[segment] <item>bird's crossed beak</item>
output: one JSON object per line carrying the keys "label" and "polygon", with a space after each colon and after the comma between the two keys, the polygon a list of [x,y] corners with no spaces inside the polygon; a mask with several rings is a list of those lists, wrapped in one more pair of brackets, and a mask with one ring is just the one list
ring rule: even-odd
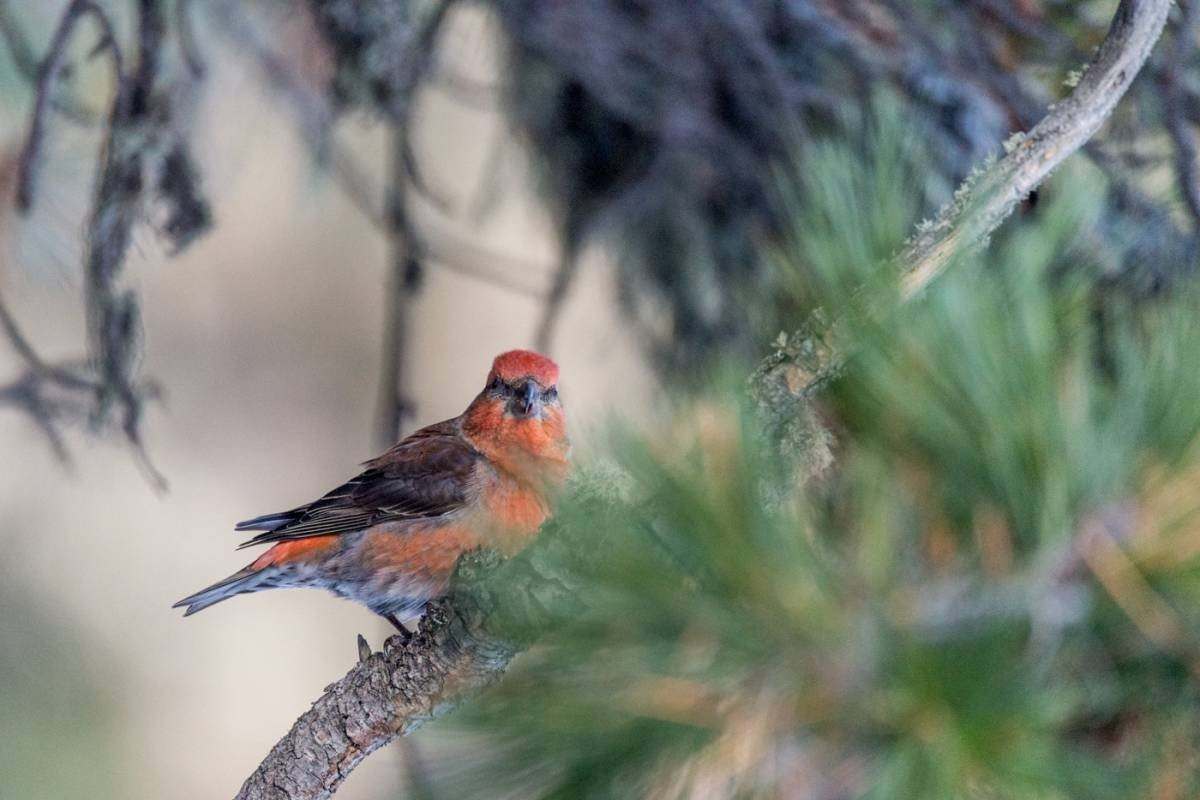
{"label": "bird's crossed beak", "polygon": [[527,380],[519,389],[517,393],[509,402],[509,409],[514,416],[521,417],[529,417],[540,416],[542,408],[541,389],[535,381]]}

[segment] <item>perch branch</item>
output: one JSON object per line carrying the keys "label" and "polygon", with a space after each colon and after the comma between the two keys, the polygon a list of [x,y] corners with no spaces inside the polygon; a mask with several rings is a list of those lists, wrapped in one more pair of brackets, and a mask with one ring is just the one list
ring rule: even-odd
{"label": "perch branch", "polygon": [[237,800],[292,800],[330,797],[349,774],[368,754],[413,730],[454,704],[458,698],[488,683],[501,673],[513,653],[501,647],[488,646],[473,632],[474,623],[460,614],[448,600],[432,603],[422,620],[420,630],[406,643],[396,636],[388,640],[382,652],[375,653],[357,664],[306,711],[248,779],[237,795]]}
{"label": "perch branch", "polygon": [[310,800],[330,797],[356,765],[372,752],[452,709],[459,701],[498,678],[514,655],[528,642],[528,631],[544,630],[556,618],[551,608],[578,609],[578,588],[562,570],[563,561],[582,549],[568,531],[548,532],[524,552],[504,562],[492,551],[482,550],[467,554],[458,563],[450,596],[429,604],[416,634],[406,642],[398,635],[388,639],[382,651],[361,660],[302,715],[242,786],[236,800]]}
{"label": "perch branch", "polygon": [[[310,800],[329,797],[364,756],[455,705],[463,696],[493,680],[507,664],[513,650],[493,639],[490,619],[480,609],[494,610],[503,598],[453,595],[432,605],[417,636],[406,647],[393,638],[382,653],[371,656],[336,683],[301,717],[243,786],[237,800]],[[1013,150],[965,187],[958,202],[914,238],[901,256],[905,297],[917,293],[941,272],[957,250],[983,243],[1023,198],[1059,164],[1096,132],[1146,60],[1164,25],[1172,0],[1122,0],[1103,46],[1071,96],[1057,106]],[[518,582],[515,594],[527,597],[531,607],[546,593],[566,590],[560,578],[529,569],[525,583]],[[500,567],[505,570],[531,566],[548,541],[545,534],[530,549]]]}

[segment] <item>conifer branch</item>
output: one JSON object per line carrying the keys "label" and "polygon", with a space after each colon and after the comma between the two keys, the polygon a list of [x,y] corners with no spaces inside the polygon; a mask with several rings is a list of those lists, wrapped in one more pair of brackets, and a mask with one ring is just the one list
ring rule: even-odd
{"label": "conifer branch", "polygon": [[[1069,156],[1087,144],[1104,123],[1141,70],[1162,33],[1172,4],[1171,0],[1121,0],[1106,37],[1068,97],[1053,106],[1027,134],[1017,133],[1005,143],[1006,155],[977,169],[956,191],[954,201],[943,208],[933,220],[922,224],[893,262],[899,276],[901,296],[907,301],[922,291],[945,270],[956,255],[982,246],[1021,202],[1045,180]],[[791,430],[780,433],[780,448],[800,464],[802,480],[825,466],[829,460],[822,455],[813,469],[813,443],[827,449],[827,436],[813,417],[807,400],[841,371],[847,356],[837,320],[830,325],[817,318],[814,323],[777,343],[776,351],[761,362],[750,381],[751,389],[769,425],[778,427],[785,422]]]}

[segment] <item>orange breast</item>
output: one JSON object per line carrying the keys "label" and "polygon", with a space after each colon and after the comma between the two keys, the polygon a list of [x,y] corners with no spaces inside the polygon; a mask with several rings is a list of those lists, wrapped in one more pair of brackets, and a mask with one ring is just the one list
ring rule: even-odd
{"label": "orange breast", "polygon": [[397,572],[414,579],[439,583],[447,579],[452,572],[459,556],[481,545],[480,537],[466,525],[448,524],[432,526],[406,526],[402,532],[385,524],[368,529],[357,549],[361,564],[371,573]]}
{"label": "orange breast", "polygon": [[482,512],[479,516],[490,546],[510,555],[521,549],[538,530],[549,514],[549,508],[543,496],[532,488],[507,478],[499,478],[481,490]]}

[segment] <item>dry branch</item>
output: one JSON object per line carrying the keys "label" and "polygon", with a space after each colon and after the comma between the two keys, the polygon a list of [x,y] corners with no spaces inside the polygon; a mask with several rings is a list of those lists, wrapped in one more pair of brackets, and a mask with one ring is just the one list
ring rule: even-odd
{"label": "dry branch", "polygon": [[396,635],[387,640],[383,649],[361,661],[326,691],[277,744],[241,788],[237,800],[274,800],[330,797],[363,757],[449,710],[468,695],[500,677],[512,657],[529,641],[528,632],[547,629],[556,615],[550,609],[578,609],[577,590],[560,566],[581,548],[566,535],[545,535],[525,552],[504,562],[494,551],[476,551],[461,558],[457,567],[450,596],[429,604],[417,633],[406,642]]}
{"label": "dry branch", "polygon": [[161,233],[179,252],[211,225],[211,212],[200,191],[198,175],[184,134],[176,125],[183,93],[165,84],[163,63],[167,24],[164,0],[139,0],[136,4],[136,43],[128,60],[105,8],[91,0],[73,0],[66,7],[38,67],[33,110],[16,172],[16,207],[25,214],[32,209],[56,86],[65,71],[66,53],[79,22],[90,15],[99,26],[101,37],[93,52],[107,54],[113,73],[113,96],[102,139],[93,198],[87,222],[84,265],[84,303],[88,322],[87,359],[49,366],[38,355],[5,308],[0,314],[0,328],[25,363],[26,372],[11,385],[0,388],[0,403],[24,409],[49,438],[56,453],[65,460],[66,452],[59,428],[64,423],[83,420],[94,430],[118,428],[148,476],[161,487],[165,481],[152,467],[142,445],[140,424],[145,404],[158,395],[154,382],[140,379],[137,370],[140,324],[136,294],[120,284],[121,272],[137,225],[148,221],[150,204],[162,205]]}
{"label": "dry branch", "polygon": [[1162,32],[1172,4],[1170,0],[1123,0],[1117,9],[1107,37],[1070,96],[1056,105],[1028,134],[1019,138],[1004,157],[964,185],[956,202],[945,209],[910,242],[898,259],[903,271],[902,288],[905,298],[917,293],[941,273],[954,255],[983,242],[1041,182],[1097,132],[1141,69]]}
{"label": "dry branch", "polygon": [[67,49],[75,26],[86,16],[91,15],[100,27],[102,36],[101,45],[111,48],[119,95],[123,72],[120,52],[114,37],[113,27],[104,11],[91,0],[73,0],[64,13],[52,37],[47,53],[38,65],[35,92],[34,109],[30,119],[30,126],[20,158],[16,203],[21,213],[27,213],[32,207],[34,197],[36,176],[44,143],[47,112],[52,104],[56,80],[62,71]]}
{"label": "dry branch", "polygon": [[[422,623],[421,633],[407,645],[397,645],[397,639],[332,685],[276,746],[242,788],[238,800],[309,800],[331,796],[349,772],[369,753],[455,705],[462,697],[498,676],[508,662],[512,649],[495,638],[489,613],[503,598],[464,594],[434,603]],[[1022,199],[1097,131],[1141,68],[1162,31],[1172,0],[1122,0],[1103,45],[1070,97],[1057,105],[1017,146],[959,191],[959,201],[913,239],[900,258],[905,296],[916,294],[943,270],[957,251],[983,243]],[[546,544],[544,539],[500,569],[524,569],[525,581],[517,583],[533,604],[541,594],[564,591],[562,576],[536,570],[537,553]],[[786,397],[798,397],[820,377],[809,375],[807,382],[782,381]],[[824,364],[839,357],[837,353],[814,353]],[[794,413],[795,405],[783,400],[787,413]]]}
{"label": "dry branch", "polygon": [[[955,256],[984,245],[1014,209],[1070,155],[1085,146],[1109,116],[1147,60],[1163,30],[1172,0],[1121,0],[1104,41],[1069,96],[1055,105],[1029,133],[1015,135],[1006,145],[1007,154],[973,173],[955,194],[955,201],[942,209],[934,220],[923,224],[894,261],[903,299],[912,298],[939,276]],[[794,335],[760,365],[751,382],[770,406],[789,414],[841,370],[846,353],[840,351],[836,321],[821,343],[811,327]]]}

